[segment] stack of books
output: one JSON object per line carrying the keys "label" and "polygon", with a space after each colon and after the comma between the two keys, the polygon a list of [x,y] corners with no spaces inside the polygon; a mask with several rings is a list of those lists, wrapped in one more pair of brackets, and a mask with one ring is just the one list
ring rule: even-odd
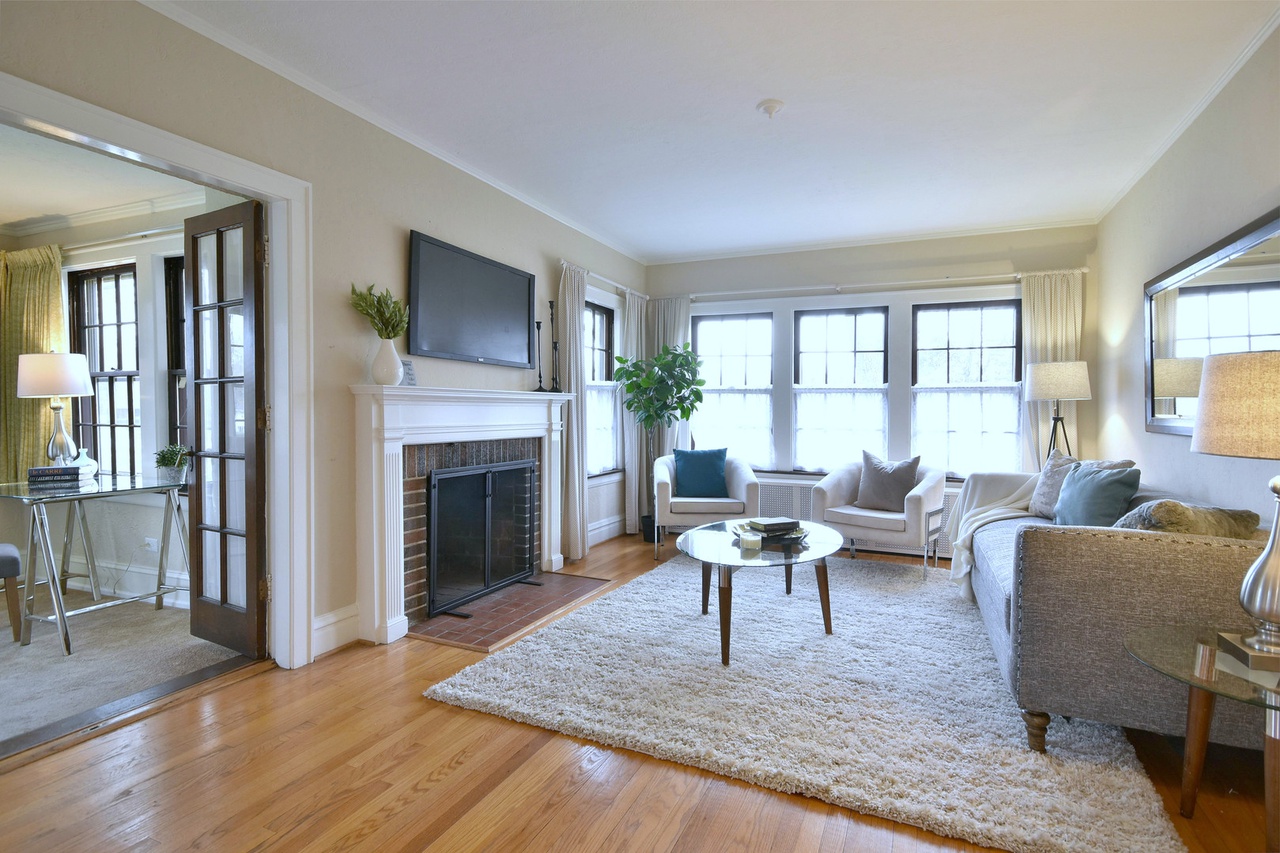
{"label": "stack of books", "polygon": [[54,490],[76,489],[94,480],[91,468],[83,466],[44,466],[28,468],[28,488]]}
{"label": "stack of books", "polygon": [[756,517],[747,519],[746,524],[748,528],[759,533],[766,538],[785,536],[802,528],[798,520],[785,517]]}

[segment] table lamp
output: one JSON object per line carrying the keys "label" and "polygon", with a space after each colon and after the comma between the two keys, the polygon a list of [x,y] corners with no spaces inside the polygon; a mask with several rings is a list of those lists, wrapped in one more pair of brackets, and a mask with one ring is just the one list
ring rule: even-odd
{"label": "table lamp", "polygon": [[[1204,362],[1191,448],[1193,452],[1244,458],[1278,460],[1280,455],[1280,350],[1211,355]],[[1273,523],[1269,539],[1262,553],[1245,575],[1240,594],[1240,604],[1257,626],[1251,635],[1220,634],[1220,646],[1252,668],[1280,672],[1280,551],[1277,547],[1277,525]],[[1280,522],[1280,475],[1271,479],[1269,486],[1277,501],[1277,518]]]}
{"label": "table lamp", "polygon": [[62,397],[80,397],[93,395],[93,387],[85,355],[77,353],[40,353],[19,355],[17,371],[17,398],[49,398],[54,417],[54,431],[47,447],[48,458],[56,465],[70,465],[77,454],[77,448],[64,423],[62,415]]}
{"label": "table lamp", "polygon": [[1196,357],[1171,358],[1156,358],[1153,363],[1153,396],[1159,398],[1198,398],[1204,359]]}
{"label": "table lamp", "polygon": [[1091,396],[1087,362],[1082,361],[1033,363],[1027,366],[1024,384],[1025,395],[1028,402],[1052,400],[1054,404],[1048,455],[1055,449],[1059,430],[1061,430],[1067,455],[1072,454],[1063,419],[1060,413],[1060,400],[1090,400]]}

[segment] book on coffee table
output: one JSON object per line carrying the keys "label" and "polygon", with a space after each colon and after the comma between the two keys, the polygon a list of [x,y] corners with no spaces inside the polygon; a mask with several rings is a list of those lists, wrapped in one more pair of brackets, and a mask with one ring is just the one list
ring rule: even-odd
{"label": "book on coffee table", "polygon": [[753,530],[766,535],[774,535],[787,533],[800,527],[800,523],[795,519],[784,517],[758,517],[747,519],[747,525]]}

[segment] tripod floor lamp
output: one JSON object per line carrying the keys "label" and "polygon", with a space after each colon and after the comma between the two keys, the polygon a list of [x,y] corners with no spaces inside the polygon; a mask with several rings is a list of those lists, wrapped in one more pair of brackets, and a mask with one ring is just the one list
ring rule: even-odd
{"label": "tripod floor lamp", "polygon": [[1060,401],[1065,400],[1090,400],[1091,396],[1087,362],[1081,361],[1048,362],[1028,364],[1024,381],[1025,398],[1028,402],[1053,401],[1052,425],[1048,449],[1049,456],[1057,446],[1059,430],[1068,455],[1072,454],[1063,418],[1060,411]]}

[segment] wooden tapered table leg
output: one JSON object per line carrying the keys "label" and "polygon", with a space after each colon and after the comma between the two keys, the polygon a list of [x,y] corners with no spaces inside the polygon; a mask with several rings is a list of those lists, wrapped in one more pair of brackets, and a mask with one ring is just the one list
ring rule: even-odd
{"label": "wooden tapered table leg", "polygon": [[793,565],[787,564],[785,567],[785,591],[788,596],[792,593]]}
{"label": "wooden tapered table leg", "polygon": [[702,564],[702,615],[708,615],[710,581],[712,570],[712,563],[703,561]]}
{"label": "wooden tapered table leg", "polygon": [[819,593],[824,624],[825,633],[832,634],[832,626],[827,565],[824,557],[815,562],[816,579]]}
{"label": "wooden tapered table leg", "polygon": [[1184,752],[1180,812],[1182,816],[1189,818],[1193,817],[1204,764],[1208,736],[1215,704],[1215,693],[1190,686],[1188,698],[1187,725]]}
{"label": "wooden tapered table leg", "polygon": [[732,589],[732,568],[721,565],[719,569],[719,599],[722,664],[727,666],[729,662]]}

